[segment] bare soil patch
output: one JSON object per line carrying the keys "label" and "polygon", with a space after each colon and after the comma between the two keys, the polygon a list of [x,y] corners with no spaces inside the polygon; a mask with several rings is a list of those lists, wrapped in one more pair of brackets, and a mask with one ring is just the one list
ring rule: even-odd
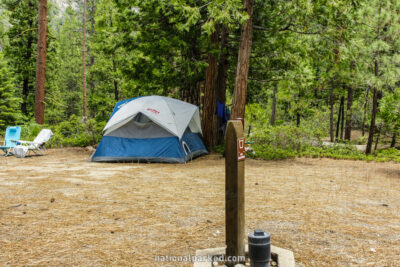
{"label": "bare soil patch", "polygon": [[[217,155],[202,157],[187,164],[87,163],[89,152],[82,149],[52,149],[46,156],[21,159],[10,157],[0,159],[0,265],[73,266],[101,266],[108,265],[131,266],[192,266],[188,263],[162,263],[153,261],[156,255],[193,255],[196,249],[224,246],[224,159]],[[246,217],[247,233],[258,227],[270,232],[273,245],[293,250],[299,266],[400,266],[400,165],[393,163],[369,163],[358,161],[343,161],[327,159],[295,159],[297,160],[274,161],[246,160]]]}

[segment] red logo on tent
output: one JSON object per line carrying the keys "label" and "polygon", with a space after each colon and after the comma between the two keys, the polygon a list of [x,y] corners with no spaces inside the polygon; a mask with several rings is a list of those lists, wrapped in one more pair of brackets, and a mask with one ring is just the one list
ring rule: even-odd
{"label": "red logo on tent", "polygon": [[155,114],[159,114],[160,112],[156,110],[151,108],[147,108],[147,110]]}

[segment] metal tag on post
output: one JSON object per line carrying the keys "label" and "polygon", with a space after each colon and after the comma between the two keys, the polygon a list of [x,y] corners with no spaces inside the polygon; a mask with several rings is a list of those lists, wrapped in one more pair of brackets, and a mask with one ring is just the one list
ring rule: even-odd
{"label": "metal tag on post", "polygon": [[243,138],[239,138],[237,139],[238,151],[238,158],[239,162],[240,160],[244,160],[245,158],[245,139]]}

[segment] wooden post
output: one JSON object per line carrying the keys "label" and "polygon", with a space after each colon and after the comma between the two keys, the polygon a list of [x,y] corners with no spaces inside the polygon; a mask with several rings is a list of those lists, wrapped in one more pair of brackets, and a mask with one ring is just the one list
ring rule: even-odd
{"label": "wooden post", "polygon": [[[227,247],[226,252],[227,260],[229,256],[245,256],[245,216],[244,195],[245,191],[244,174],[245,146],[243,126],[241,120],[230,120],[227,125],[226,135],[225,162],[225,187],[226,231],[226,243]],[[226,262],[227,266],[233,266],[240,262]]]}

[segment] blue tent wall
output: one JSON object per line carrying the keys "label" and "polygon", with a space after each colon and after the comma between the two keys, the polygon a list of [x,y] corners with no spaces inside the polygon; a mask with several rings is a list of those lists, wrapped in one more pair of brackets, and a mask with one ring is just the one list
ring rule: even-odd
{"label": "blue tent wall", "polygon": [[[179,141],[178,137],[170,137],[146,139],[126,138],[108,136],[104,136],[92,157],[91,160],[95,162],[126,161],[159,162],[183,163],[197,157],[208,153],[199,135],[195,133],[186,132],[180,141]],[[184,144],[186,144],[189,149],[188,151],[184,151]]]}

